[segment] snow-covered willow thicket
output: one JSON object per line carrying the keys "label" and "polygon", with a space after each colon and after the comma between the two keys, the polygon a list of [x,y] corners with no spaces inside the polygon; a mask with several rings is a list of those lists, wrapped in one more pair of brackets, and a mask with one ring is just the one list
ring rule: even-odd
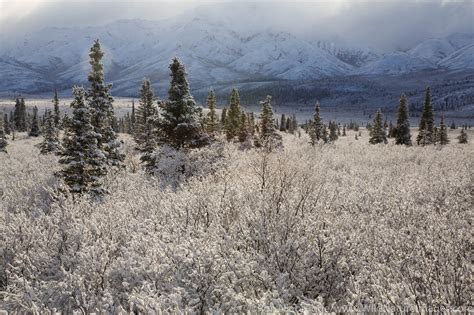
{"label": "snow-covered willow thicket", "polygon": [[91,203],[86,197],[65,198],[53,193],[59,185],[53,174],[59,170],[56,157],[39,155],[36,147],[37,139],[19,139],[10,143],[8,154],[0,154],[0,175],[3,236],[2,241],[1,306],[9,311],[76,310],[87,313],[95,311],[134,311],[150,313],[155,311],[228,312],[291,310],[313,312],[374,309],[376,305],[390,311],[422,311],[472,307],[472,242],[474,146],[453,143],[443,147],[411,147],[368,144],[366,131],[358,142],[351,132],[335,144],[310,146],[307,138],[284,134],[284,149],[270,153],[258,149],[242,151],[234,144],[195,150],[192,156],[176,158],[181,161],[207,167],[196,176],[176,175],[173,171],[173,152],[164,150],[159,153],[169,157],[160,167],[156,177],[150,178],[140,169],[131,139],[125,139],[127,169],[107,176],[106,187],[110,193],[100,202]]}

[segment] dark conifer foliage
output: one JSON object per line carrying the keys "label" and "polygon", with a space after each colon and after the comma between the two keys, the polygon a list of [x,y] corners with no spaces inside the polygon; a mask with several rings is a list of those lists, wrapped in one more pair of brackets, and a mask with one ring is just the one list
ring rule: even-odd
{"label": "dark conifer foliage", "polygon": [[432,104],[431,99],[431,91],[430,86],[426,88],[425,96],[424,105],[419,125],[419,133],[417,137],[417,145],[424,145],[431,144],[435,141],[434,136],[434,117]]}
{"label": "dark conifer foliage", "polygon": [[175,57],[170,65],[171,75],[170,87],[168,91],[168,100],[160,103],[161,113],[160,125],[161,129],[160,136],[163,142],[167,143],[177,149],[184,148],[192,148],[204,146],[210,143],[209,138],[203,131],[198,120],[200,110],[197,106],[189,90],[189,86],[184,66]]}
{"label": "dark conifer foliage", "polygon": [[386,132],[383,123],[383,118],[380,108],[376,113],[375,118],[374,116],[373,126],[371,130],[370,135],[369,143],[373,144],[377,144],[382,143],[386,144],[387,142]]}
{"label": "dark conifer foliage", "polygon": [[447,127],[444,121],[444,115],[441,116],[440,127],[438,133],[437,142],[439,142],[439,144],[444,145],[448,144],[449,142],[447,131]]}
{"label": "dark conifer foliage", "polygon": [[206,116],[206,130],[209,135],[213,136],[217,135],[216,134],[219,130],[219,119],[216,112],[217,103],[216,98],[215,92],[211,89],[209,92],[207,99],[207,106],[209,110],[209,111]]}
{"label": "dark conifer foliage", "polygon": [[61,153],[61,158],[59,162],[64,165],[60,175],[68,186],[71,193],[81,193],[90,192],[96,195],[104,194],[104,190],[101,186],[101,179],[107,172],[106,154],[98,146],[100,135],[94,131],[94,127],[91,123],[91,108],[85,104],[85,97],[86,93],[82,87],[73,87],[74,100],[71,104],[72,111],[72,116],[68,121],[63,141],[63,149]]}
{"label": "dark conifer foliage", "polygon": [[225,122],[225,126],[226,136],[229,141],[234,139],[239,133],[241,128],[241,112],[242,110],[240,104],[240,97],[238,92],[235,88],[232,89],[229,101],[229,108],[226,113]]}
{"label": "dark conifer foliage", "polygon": [[35,106],[33,109],[33,115],[32,117],[30,130],[28,134],[31,137],[38,137],[40,134],[40,129],[38,119],[38,108]]}
{"label": "dark conifer foliage", "polygon": [[2,152],[7,153],[6,148],[8,144],[5,133],[4,119],[0,119],[0,152]]}
{"label": "dark conifer foliage", "polygon": [[59,138],[59,134],[58,129],[56,125],[55,114],[51,113],[51,111],[47,111],[46,116],[45,123],[43,127],[43,137],[44,137],[43,141],[39,145],[41,155],[42,154],[54,153],[58,153],[61,148]]}
{"label": "dark conifer foliage", "polygon": [[121,167],[124,155],[119,152],[120,143],[117,138],[114,128],[114,119],[113,98],[110,93],[111,85],[104,82],[104,72],[102,60],[104,55],[99,40],[95,40],[89,54],[91,68],[88,77],[91,86],[87,92],[86,98],[91,111],[91,122],[94,127],[95,132],[101,136],[98,140],[98,147],[105,152],[108,165]]}
{"label": "dark conifer foliage", "polygon": [[410,130],[409,116],[408,109],[408,103],[405,94],[402,94],[400,100],[399,106],[397,112],[397,124],[393,131],[395,136],[395,143],[398,145],[404,145],[411,146],[412,144]]}
{"label": "dark conifer foliage", "polygon": [[56,128],[60,128],[61,124],[60,120],[59,100],[58,97],[57,89],[55,89],[54,94],[53,100],[52,100],[54,107],[54,123],[56,127]]}

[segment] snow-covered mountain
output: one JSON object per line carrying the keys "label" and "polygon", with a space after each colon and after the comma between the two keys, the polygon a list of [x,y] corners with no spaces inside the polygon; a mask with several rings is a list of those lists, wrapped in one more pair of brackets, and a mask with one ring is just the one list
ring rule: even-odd
{"label": "snow-covered mountain", "polygon": [[2,38],[0,50],[0,92],[27,92],[34,93],[51,90],[54,86],[68,90],[72,84],[86,83],[88,68],[88,50],[94,39],[99,38],[105,51],[105,65],[107,80],[114,83],[114,93],[126,95],[136,94],[140,81],[145,77],[149,77],[158,89],[164,90],[168,82],[170,59],[177,55],[185,64],[194,89],[221,84],[231,85],[240,82],[257,82],[279,80],[310,80],[328,77],[351,75],[390,75],[436,68],[457,69],[474,68],[472,54],[473,35],[456,34],[443,39],[431,39],[421,43],[409,51],[380,54],[362,45],[350,45],[342,41],[312,40],[304,39],[287,32],[255,27],[242,27],[239,21],[217,15],[206,15],[205,10],[198,10],[176,18],[158,21],[130,20],[121,20],[99,27],[46,28],[24,36],[10,39]]}

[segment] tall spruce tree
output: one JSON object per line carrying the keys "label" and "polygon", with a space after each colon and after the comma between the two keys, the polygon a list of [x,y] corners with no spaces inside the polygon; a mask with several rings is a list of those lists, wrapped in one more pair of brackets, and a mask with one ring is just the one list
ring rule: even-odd
{"label": "tall spruce tree", "polygon": [[273,112],[271,104],[271,96],[267,96],[265,100],[260,102],[262,107],[260,118],[259,128],[260,134],[259,138],[258,145],[266,147],[270,149],[280,144],[281,140],[281,136],[276,132],[273,116]]}
{"label": "tall spruce tree", "polygon": [[16,102],[14,110],[14,126],[16,131],[22,132],[26,132],[27,130],[27,118],[26,107],[25,103],[24,98],[16,98]]}
{"label": "tall spruce tree", "polygon": [[5,134],[9,135],[11,133],[11,129],[10,122],[8,116],[7,112],[6,114],[5,112],[3,119],[4,126],[4,130]]}
{"label": "tall spruce tree", "polygon": [[431,97],[431,92],[430,87],[426,87],[424,105],[419,125],[419,133],[417,137],[417,145],[423,145],[432,144],[435,139],[433,138],[434,134],[434,117],[432,104]]}
{"label": "tall spruce tree", "polygon": [[1,119],[0,122],[0,152],[2,152],[7,153],[6,148],[8,144],[5,134],[4,123],[3,119]]}
{"label": "tall spruce tree", "polygon": [[239,142],[243,143],[248,141],[250,138],[250,126],[247,114],[246,115],[245,111],[242,111],[241,116],[241,128],[239,132],[238,137]]}
{"label": "tall spruce tree", "polygon": [[380,108],[376,113],[375,118],[374,116],[373,126],[370,132],[370,136],[369,143],[374,144],[382,143],[386,144],[387,142],[386,131],[383,124],[383,118]]}
{"label": "tall spruce tree", "polygon": [[142,152],[141,161],[146,164],[146,167],[150,167],[152,162],[151,155],[156,148],[158,143],[158,126],[157,107],[154,105],[155,97],[153,89],[149,80],[145,79],[143,82],[139,92],[140,96],[139,105],[136,111],[136,116],[134,138],[137,145],[137,149]]}
{"label": "tall spruce tree", "polygon": [[40,134],[40,130],[38,120],[38,108],[35,106],[33,109],[33,116],[31,122],[31,128],[28,134],[31,137],[38,137]]}
{"label": "tall spruce tree", "polygon": [[207,101],[207,106],[209,110],[207,114],[206,125],[206,130],[209,135],[214,136],[215,136],[219,129],[219,118],[217,117],[216,108],[216,96],[214,90],[211,89],[208,94]]}
{"label": "tall spruce tree", "polygon": [[129,120],[128,129],[129,130],[128,132],[129,134],[133,134],[135,128],[136,118],[136,114],[135,103],[133,99],[132,101],[132,110],[131,115]]}
{"label": "tall spruce tree", "polygon": [[283,131],[281,132],[287,131],[286,124],[286,119],[287,121],[285,114],[282,114],[281,116],[280,127],[280,131]]}
{"label": "tall spruce tree", "polygon": [[312,123],[309,128],[310,136],[310,141],[312,145],[315,145],[318,141],[322,139],[323,134],[324,130],[324,125],[323,125],[320,113],[320,105],[319,101],[317,101],[315,106],[315,110]]}
{"label": "tall spruce tree", "polygon": [[448,144],[449,142],[447,131],[447,127],[444,121],[444,115],[442,115],[441,118],[439,131],[438,140],[439,144],[444,145]]}
{"label": "tall spruce tree", "polygon": [[68,121],[63,140],[63,147],[59,162],[64,165],[63,170],[59,173],[68,186],[71,193],[81,193],[90,192],[96,195],[104,194],[104,190],[101,186],[101,179],[107,172],[107,163],[105,154],[98,145],[100,135],[94,131],[94,127],[91,123],[91,108],[85,104],[85,99],[86,91],[81,87],[73,87],[74,100],[71,104],[72,111],[72,116]]}
{"label": "tall spruce tree", "polygon": [[331,142],[335,142],[338,138],[338,127],[336,123],[337,122],[329,122],[329,141]]}
{"label": "tall spruce tree", "polygon": [[59,134],[58,129],[56,125],[56,119],[55,121],[56,114],[51,113],[51,111],[46,111],[46,118],[45,123],[43,129],[43,137],[44,137],[43,141],[39,145],[41,155],[42,154],[55,153],[59,153],[61,148],[59,138]]}
{"label": "tall spruce tree", "polygon": [[160,127],[162,140],[177,149],[184,148],[192,148],[204,146],[210,143],[209,138],[202,130],[198,118],[200,111],[190,93],[184,65],[181,64],[177,58],[173,58],[171,65],[170,63],[171,77],[170,87],[168,91],[168,101],[160,103],[161,113]]}
{"label": "tall spruce tree", "polygon": [[237,89],[233,88],[230,95],[229,104],[229,108],[226,113],[225,126],[226,136],[228,140],[233,140],[238,134],[241,128],[241,112],[242,110],[240,104],[240,99]]}
{"label": "tall spruce tree", "polygon": [[58,98],[57,89],[55,89],[54,92],[54,96],[52,101],[54,106],[54,123],[56,127],[56,128],[60,128],[61,125],[60,120],[59,100]]}
{"label": "tall spruce tree", "polygon": [[408,107],[407,100],[405,94],[401,94],[399,105],[397,112],[397,124],[395,128],[394,127],[395,143],[398,145],[404,145],[411,146],[412,144],[410,130]]}
{"label": "tall spruce tree", "polygon": [[98,148],[105,152],[108,165],[121,167],[125,156],[119,152],[120,143],[114,130],[114,119],[113,98],[110,93],[111,85],[104,82],[104,72],[102,60],[104,55],[99,40],[95,40],[89,54],[91,68],[88,77],[91,86],[87,92],[86,98],[91,111],[91,122],[94,127],[95,132],[101,136],[98,139]]}

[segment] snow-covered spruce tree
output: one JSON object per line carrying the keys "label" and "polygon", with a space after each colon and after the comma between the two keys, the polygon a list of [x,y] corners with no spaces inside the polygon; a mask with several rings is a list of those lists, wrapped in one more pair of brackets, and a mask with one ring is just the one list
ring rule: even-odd
{"label": "snow-covered spruce tree", "polygon": [[397,112],[397,124],[393,131],[395,136],[395,143],[398,145],[404,145],[411,146],[412,144],[410,130],[408,107],[407,100],[405,94],[401,94],[399,106]]}
{"label": "snow-covered spruce tree", "polygon": [[139,105],[136,111],[136,119],[134,129],[134,138],[137,145],[137,149],[142,153],[141,160],[148,168],[153,162],[151,156],[152,152],[156,149],[158,142],[158,118],[157,114],[158,114],[157,108],[154,103],[155,99],[153,88],[149,80],[145,79],[143,82],[139,92],[140,96]]}
{"label": "snow-covered spruce tree", "polygon": [[298,130],[298,124],[295,114],[293,114],[291,120],[291,124],[289,130],[290,133],[293,134]]}
{"label": "snow-covered spruce tree", "polygon": [[99,134],[95,132],[91,122],[91,108],[85,104],[85,99],[86,91],[81,87],[73,87],[74,100],[71,104],[72,111],[72,116],[68,121],[63,140],[61,155],[59,162],[64,165],[63,169],[59,173],[68,186],[71,193],[82,193],[89,192],[95,195],[99,195],[104,193],[100,178],[106,174],[107,170],[107,165],[106,156],[98,145]]}
{"label": "snow-covered spruce tree", "polygon": [[457,137],[460,144],[467,144],[468,142],[468,137],[466,132],[465,132],[463,128],[461,128],[461,131],[459,136]]}
{"label": "snow-covered spruce tree", "polygon": [[283,114],[281,115],[280,126],[280,131],[282,132],[287,131],[286,126],[286,119],[287,121],[285,114]]}
{"label": "snow-covered spruce tree", "polygon": [[342,136],[346,136],[346,125],[345,124],[343,125]]}
{"label": "snow-covered spruce tree", "polygon": [[338,138],[338,127],[336,123],[337,122],[329,122],[329,141],[331,142],[335,142]]}
{"label": "snow-covered spruce tree", "polygon": [[0,121],[0,152],[5,152],[6,154],[6,147],[8,143],[6,138],[5,133],[4,122],[2,118]]}
{"label": "snow-covered spruce tree", "polygon": [[59,134],[58,129],[56,125],[56,114],[51,113],[51,111],[47,111],[46,116],[45,123],[43,127],[43,134],[44,140],[39,144],[40,152],[41,154],[56,153],[60,152],[61,146],[60,147]]}
{"label": "snow-covered spruce tree", "polygon": [[114,119],[113,98],[110,93],[111,85],[104,82],[104,71],[102,62],[103,52],[99,40],[95,40],[89,54],[90,59],[91,71],[89,72],[88,79],[91,85],[87,92],[86,98],[91,111],[91,122],[94,127],[95,132],[101,136],[98,139],[98,145],[99,149],[105,152],[108,165],[121,167],[125,156],[119,152],[120,143],[113,128]]}
{"label": "snow-covered spruce tree", "polygon": [[324,129],[324,125],[323,125],[320,113],[320,105],[319,101],[317,101],[315,106],[315,110],[312,123],[309,127],[310,139],[311,144],[314,145],[320,140],[321,140],[323,135]]}
{"label": "snow-covered spruce tree", "polygon": [[433,139],[434,125],[434,117],[432,104],[431,99],[431,93],[430,86],[426,88],[425,96],[424,105],[419,125],[419,133],[417,137],[417,145],[423,145],[432,144],[435,139]]}
{"label": "snow-covered spruce tree", "polygon": [[26,132],[27,130],[27,118],[26,107],[25,103],[24,98],[16,98],[16,101],[14,111],[14,126],[16,131],[22,132]]}
{"label": "snow-covered spruce tree", "polygon": [[262,107],[259,124],[259,137],[256,143],[257,146],[265,146],[268,150],[280,145],[281,141],[281,137],[276,131],[273,116],[273,112],[271,104],[271,96],[267,96],[265,100],[260,102]]}
{"label": "snow-covered spruce tree", "polygon": [[168,91],[168,100],[164,102],[160,102],[159,107],[161,108],[160,131],[161,141],[170,145],[176,149],[185,148],[192,148],[201,147],[210,144],[210,140],[207,134],[203,132],[198,119],[200,110],[197,106],[189,90],[189,86],[184,66],[175,57],[169,67],[171,71],[171,78],[170,87]]}
{"label": "snow-covered spruce tree", "polygon": [[8,114],[5,113],[3,118],[4,130],[5,134],[9,135],[11,133],[11,129],[10,122],[8,118]]}
{"label": "snow-covered spruce tree", "polygon": [[238,134],[241,128],[241,112],[242,110],[240,104],[240,99],[237,89],[233,88],[230,95],[229,103],[229,107],[226,113],[225,124],[226,137],[229,141],[234,139]]}
{"label": "snow-covered spruce tree", "polygon": [[238,135],[238,139],[240,143],[248,143],[250,140],[251,133],[250,132],[250,124],[248,119],[248,115],[244,112],[246,111],[242,111],[241,116],[241,127]]}
{"label": "snow-covered spruce tree", "polygon": [[135,103],[133,99],[132,102],[132,108],[131,115],[129,121],[128,128],[128,132],[129,134],[133,134],[135,128],[136,118],[136,114]]}
{"label": "snow-covered spruce tree", "polygon": [[30,130],[28,134],[31,137],[38,137],[40,134],[40,130],[38,120],[38,108],[35,106],[33,109],[33,116],[31,122],[31,126]]}
{"label": "snow-covered spruce tree", "polygon": [[383,123],[383,119],[382,114],[380,108],[376,113],[375,118],[374,116],[373,126],[371,130],[370,135],[369,143],[373,144],[377,144],[382,143],[386,144],[387,142],[386,132]]}
{"label": "snow-covered spruce tree", "polygon": [[215,136],[219,129],[219,119],[216,112],[216,98],[214,90],[211,89],[208,94],[207,101],[207,106],[209,110],[207,114],[206,125],[206,130],[209,135],[214,136]]}
{"label": "snow-covered spruce tree", "polygon": [[57,89],[55,89],[54,92],[54,96],[52,101],[54,106],[54,123],[56,128],[60,128],[61,126],[60,118],[59,101],[57,91]]}
{"label": "snow-covered spruce tree", "polygon": [[449,143],[449,141],[447,131],[447,127],[444,121],[444,115],[442,115],[441,118],[439,132],[438,130],[437,143],[438,141],[440,145],[445,145]]}

